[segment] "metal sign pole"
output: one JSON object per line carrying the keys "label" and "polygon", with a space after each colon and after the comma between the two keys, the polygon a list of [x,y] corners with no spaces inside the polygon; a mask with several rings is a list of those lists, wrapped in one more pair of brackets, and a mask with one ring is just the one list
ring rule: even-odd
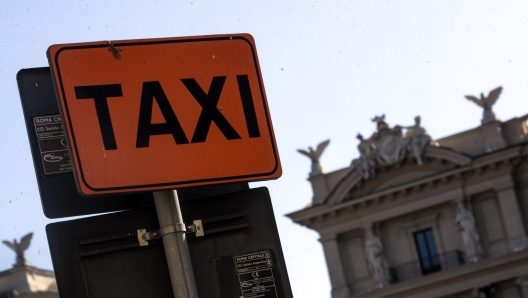
{"label": "metal sign pole", "polygon": [[175,298],[198,298],[197,290],[185,233],[185,225],[181,213],[178,195],[176,190],[153,192],[157,214],[160,226],[160,231],[167,227],[176,227],[176,232],[166,234],[162,236],[173,292]]}

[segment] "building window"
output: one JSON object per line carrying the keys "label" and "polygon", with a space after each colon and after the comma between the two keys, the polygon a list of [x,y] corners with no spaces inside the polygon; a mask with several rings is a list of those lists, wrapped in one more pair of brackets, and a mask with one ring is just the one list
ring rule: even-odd
{"label": "building window", "polygon": [[436,246],[432,229],[428,229],[420,231],[414,233],[414,238],[420,261],[422,272],[424,275],[441,270],[440,260]]}

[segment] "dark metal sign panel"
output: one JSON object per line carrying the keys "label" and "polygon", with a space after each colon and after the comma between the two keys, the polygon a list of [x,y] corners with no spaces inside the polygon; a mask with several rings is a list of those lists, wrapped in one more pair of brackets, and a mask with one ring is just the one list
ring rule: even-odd
{"label": "dark metal sign panel", "polygon": [[[186,226],[197,220],[202,220],[204,234],[201,238],[189,233],[187,238],[199,297],[222,298],[242,297],[247,298],[291,298],[292,294],[269,194],[265,187],[180,202]],[[151,297],[173,297],[161,239],[149,241],[148,246],[140,246],[137,237],[137,230],[144,229],[152,231],[159,229],[155,208],[146,208],[56,223],[47,226],[47,234],[59,291],[62,298]]]}
{"label": "dark metal sign panel", "polygon": [[[34,164],[35,171],[44,213],[47,218],[59,218],[134,209],[153,205],[152,193],[126,195],[115,195],[90,198],[79,195],[75,183],[72,171],[70,158],[65,140],[63,121],[60,116],[49,67],[23,69],[16,75]],[[179,190],[180,201],[207,196],[211,193],[224,193],[248,189],[247,183],[234,183],[197,187],[192,187]]]}
{"label": "dark metal sign panel", "polygon": [[141,194],[109,196],[104,198],[86,198],[78,194],[74,180],[68,149],[65,144],[63,123],[60,115],[49,67],[20,70],[17,75],[17,81],[29,139],[40,195],[45,216],[49,218],[57,218],[132,209],[153,205],[152,193]]}

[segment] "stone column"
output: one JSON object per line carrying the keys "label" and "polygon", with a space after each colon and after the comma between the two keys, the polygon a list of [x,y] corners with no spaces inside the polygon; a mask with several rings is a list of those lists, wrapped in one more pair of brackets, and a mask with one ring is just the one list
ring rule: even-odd
{"label": "stone column", "polygon": [[326,237],[319,240],[322,243],[325,255],[327,266],[332,287],[332,291],[331,292],[332,298],[349,298],[349,291],[344,274],[343,265],[339,249],[339,245],[335,235],[332,237]]}
{"label": "stone column", "polygon": [[524,275],[516,279],[516,283],[520,290],[522,298],[528,298],[528,275]]}
{"label": "stone column", "polygon": [[513,185],[501,189],[497,189],[498,199],[504,224],[509,243],[510,250],[514,252],[524,249],[528,247],[528,241],[523,223],[524,222],[520,211],[520,207],[517,198]]}

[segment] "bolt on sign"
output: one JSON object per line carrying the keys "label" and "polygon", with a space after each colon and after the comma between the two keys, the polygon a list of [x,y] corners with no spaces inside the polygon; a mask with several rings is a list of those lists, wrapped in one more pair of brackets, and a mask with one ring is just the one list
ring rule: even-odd
{"label": "bolt on sign", "polygon": [[48,56],[55,84],[61,112],[66,128],[76,181],[80,192],[85,195],[147,191],[231,182],[275,179],[281,176],[282,171],[253,38],[248,34],[174,38],[52,45],[48,50]]}

